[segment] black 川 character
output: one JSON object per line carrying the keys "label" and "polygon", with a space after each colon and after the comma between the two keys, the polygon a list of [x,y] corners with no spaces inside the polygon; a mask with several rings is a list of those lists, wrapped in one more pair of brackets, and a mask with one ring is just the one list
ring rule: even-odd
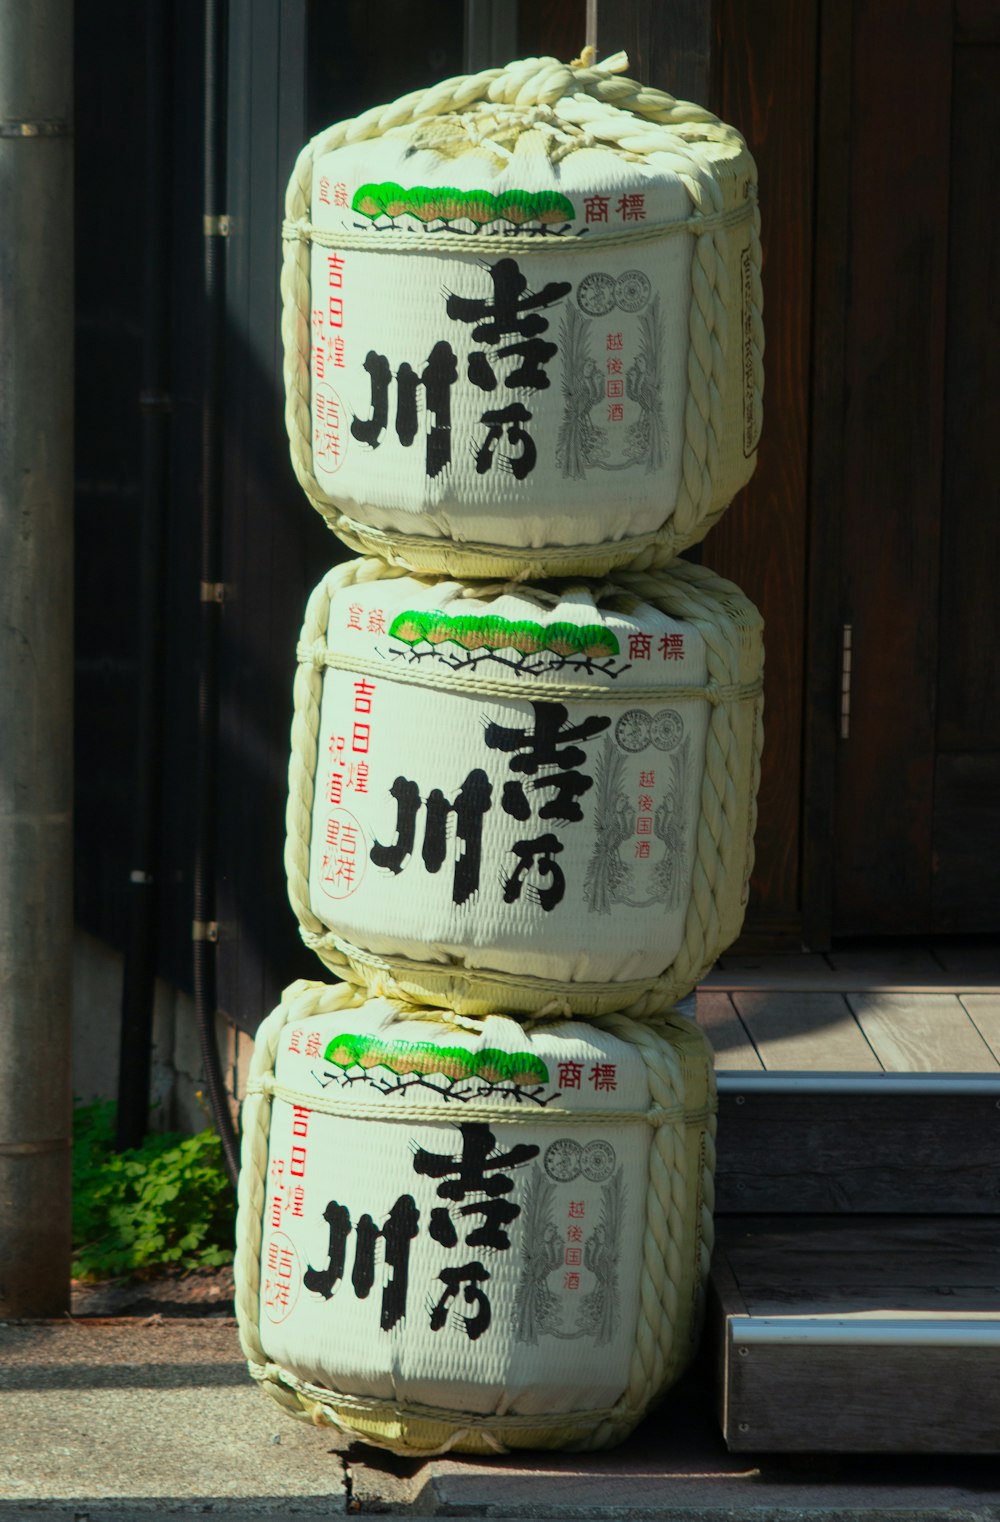
{"label": "black \u5ddd character", "polygon": [[422,801],[416,782],[401,776],[396,778],[389,792],[397,804],[396,839],[390,846],[375,841],[370,852],[371,862],[398,875],[414,850],[417,815],[423,801],[425,811],[422,859],[427,872],[438,873],[446,858],[448,849],[448,820],[453,814],[455,821],[455,837],[465,848],[455,859],[452,898],[457,905],[466,902],[479,887],[482,849],[482,822],[492,803],[492,787],[484,770],[475,769],[469,773],[452,803],[440,789],[434,789]]}
{"label": "black \u5ddd character", "polygon": [[[380,1322],[381,1330],[390,1331],[406,1314],[410,1244],[418,1234],[419,1212],[411,1195],[402,1195],[394,1204],[383,1227],[379,1229],[369,1214],[362,1215],[355,1229],[355,1258],[351,1284],[358,1299],[366,1299],[374,1283],[376,1246],[380,1239],[384,1242],[385,1265],[392,1270],[392,1276],[383,1289]],[[323,1212],[329,1227],[328,1266],[320,1271],[309,1266],[302,1279],[306,1289],[330,1299],[344,1275],[347,1240],[351,1231],[350,1214],[346,1207],[332,1200]]]}
{"label": "black \u5ddd character", "polygon": [[[429,478],[435,478],[451,461],[451,407],[450,392],[458,377],[456,355],[447,342],[439,341],[433,347],[425,367],[419,375],[408,362],[401,363],[396,373],[397,394],[395,431],[401,444],[407,448],[414,442],[418,429],[418,392],[423,389],[426,412],[432,423],[427,434],[425,451],[426,473]],[[388,422],[391,367],[386,356],[370,350],[363,365],[371,381],[371,416],[367,419],[354,418],[351,425],[352,436],[374,449],[379,446]]]}

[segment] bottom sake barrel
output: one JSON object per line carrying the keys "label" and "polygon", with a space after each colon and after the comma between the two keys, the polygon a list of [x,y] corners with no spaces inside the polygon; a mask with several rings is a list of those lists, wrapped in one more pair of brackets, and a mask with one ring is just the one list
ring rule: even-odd
{"label": "bottom sake barrel", "polygon": [[364,995],[351,986],[294,984],[258,1033],[245,1104],[236,1263],[236,1302],[242,1342],[254,1378],[294,1415],[333,1424],[355,1438],[403,1454],[502,1452],[512,1448],[600,1448],[623,1439],[685,1367],[696,1345],[712,1241],[715,1092],[711,1049],[696,1024],[675,1012],[637,1021],[620,1012],[590,1025],[569,1019],[528,1029],[506,1016],[473,1021]]}

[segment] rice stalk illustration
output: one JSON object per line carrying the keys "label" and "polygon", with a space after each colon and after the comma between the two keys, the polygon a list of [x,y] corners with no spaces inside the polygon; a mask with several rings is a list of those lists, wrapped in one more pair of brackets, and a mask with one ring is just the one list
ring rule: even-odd
{"label": "rice stalk illustration", "polygon": [[582,1300],[578,1322],[578,1334],[590,1335],[600,1345],[612,1342],[617,1328],[619,1305],[619,1263],[623,1229],[626,1194],[623,1181],[623,1170],[620,1166],[602,1190],[600,1221],[584,1245],[584,1265],[594,1276],[596,1282],[593,1290]]}
{"label": "rice stalk illustration", "polygon": [[656,864],[654,875],[657,886],[657,898],[669,909],[675,909],[680,905],[682,889],[687,880],[687,833],[684,815],[690,765],[690,736],[686,736],[680,746],[669,756],[669,777],[667,786],[654,815],[654,833],[664,844],[664,854]]}
{"label": "rice stalk illustration", "polygon": [[647,475],[659,470],[664,466],[666,454],[666,437],[662,414],[662,381],[661,358],[663,341],[660,298],[658,294],[639,320],[639,350],[626,375],[625,388],[627,396],[640,407],[639,416],[629,429],[628,450],[631,461],[645,460]]}
{"label": "rice stalk illustration", "polygon": [[621,859],[620,846],[632,836],[635,824],[635,811],[629,803],[624,784],[625,776],[625,761],[612,741],[606,739],[595,763],[595,801],[594,806],[595,844],[585,873],[584,892],[590,912],[609,914],[613,903],[627,896],[629,868]]}
{"label": "rice stalk illustration", "polygon": [[542,1335],[558,1333],[558,1297],[548,1286],[548,1278],[563,1262],[564,1244],[551,1207],[556,1186],[546,1175],[541,1167],[535,1164],[526,1187],[523,1210],[523,1229],[520,1250],[523,1263],[516,1291],[513,1311],[515,1340],[530,1345],[536,1345]]}
{"label": "rice stalk illustration", "polygon": [[600,463],[605,451],[605,433],[593,423],[591,412],[604,395],[604,380],[590,351],[588,340],[589,324],[571,302],[566,308],[560,326],[560,343],[563,354],[562,389],[565,409],[557,440],[556,458],[565,479],[582,479],[588,469]]}

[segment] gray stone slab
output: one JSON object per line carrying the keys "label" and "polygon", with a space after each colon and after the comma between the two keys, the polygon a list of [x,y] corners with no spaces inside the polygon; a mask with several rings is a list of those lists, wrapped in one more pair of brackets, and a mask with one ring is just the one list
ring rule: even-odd
{"label": "gray stone slab", "polygon": [[220,1501],[288,1511],[285,1501],[311,1499],[337,1515],[345,1509],[345,1476],[334,1433],[291,1420],[256,1388],[247,1374],[232,1322],[142,1321],[91,1324],[70,1321],[0,1326],[0,1499],[9,1517],[40,1502],[72,1502],[78,1515],[96,1515],[93,1505],[154,1503],[161,1512]]}

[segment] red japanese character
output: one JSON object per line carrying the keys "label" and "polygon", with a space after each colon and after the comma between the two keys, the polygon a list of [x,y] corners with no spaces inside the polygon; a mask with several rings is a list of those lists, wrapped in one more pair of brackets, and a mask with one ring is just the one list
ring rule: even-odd
{"label": "red japanese character", "polygon": [[372,710],[372,695],[375,690],[375,683],[362,679],[354,682],[354,713],[359,714],[370,714]]}
{"label": "red japanese character", "polygon": [[645,198],[643,193],[623,194],[617,204],[617,209],[623,222],[645,220],[644,204]]}

